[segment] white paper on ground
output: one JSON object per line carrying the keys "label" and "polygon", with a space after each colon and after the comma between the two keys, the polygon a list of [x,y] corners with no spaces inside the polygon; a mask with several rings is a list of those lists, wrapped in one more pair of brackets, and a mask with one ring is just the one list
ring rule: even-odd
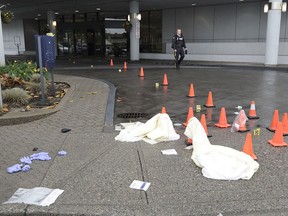
{"label": "white paper on ground", "polygon": [[162,154],[167,155],[177,155],[177,153],[175,149],[168,149],[166,150],[161,150]]}
{"label": "white paper on ground", "polygon": [[115,126],[115,131],[120,131],[124,129],[125,127],[120,124],[116,125]]}
{"label": "white paper on ground", "polygon": [[187,150],[192,150],[193,149],[193,145],[190,145],[185,148]]}
{"label": "white paper on ground", "polygon": [[43,187],[37,187],[30,189],[20,188],[15,192],[9,200],[3,203],[3,204],[16,203],[20,203],[31,204],[41,206],[49,206],[54,203],[57,198],[64,192],[64,190],[56,189],[51,189]]}
{"label": "white paper on ground", "polygon": [[149,187],[151,183],[147,182],[140,181],[138,180],[134,180],[129,187],[133,189],[135,189],[147,191],[147,190]]}

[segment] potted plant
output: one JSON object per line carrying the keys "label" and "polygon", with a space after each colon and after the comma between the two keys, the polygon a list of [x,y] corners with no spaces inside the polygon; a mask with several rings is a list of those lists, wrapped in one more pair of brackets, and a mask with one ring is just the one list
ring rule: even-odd
{"label": "potted plant", "polygon": [[129,21],[125,21],[123,24],[123,26],[126,32],[129,32],[131,30],[132,26],[131,22]]}
{"label": "potted plant", "polygon": [[11,11],[5,10],[6,11],[2,11],[1,14],[1,18],[3,23],[8,24],[13,20],[14,16],[14,15]]}

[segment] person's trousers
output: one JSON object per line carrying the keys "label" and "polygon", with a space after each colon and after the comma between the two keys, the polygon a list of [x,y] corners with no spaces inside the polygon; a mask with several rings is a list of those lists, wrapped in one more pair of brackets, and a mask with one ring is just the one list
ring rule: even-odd
{"label": "person's trousers", "polygon": [[176,66],[179,66],[183,60],[185,56],[184,51],[184,49],[182,48],[177,48],[176,51],[175,58]]}

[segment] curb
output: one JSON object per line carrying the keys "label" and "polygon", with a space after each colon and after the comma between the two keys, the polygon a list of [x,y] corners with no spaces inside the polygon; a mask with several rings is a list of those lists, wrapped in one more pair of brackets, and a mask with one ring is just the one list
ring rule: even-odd
{"label": "curb", "polygon": [[111,82],[104,80],[98,79],[98,80],[103,82],[107,84],[109,87],[109,92],[107,102],[105,117],[103,131],[105,133],[111,133],[115,131],[114,128],[114,115],[115,103],[116,87]]}

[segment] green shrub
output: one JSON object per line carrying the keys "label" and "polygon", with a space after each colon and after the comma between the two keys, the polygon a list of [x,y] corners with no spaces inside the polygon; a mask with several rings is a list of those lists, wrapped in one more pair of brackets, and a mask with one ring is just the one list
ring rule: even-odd
{"label": "green shrub", "polygon": [[[0,75],[3,74],[7,74],[12,77],[17,77],[26,81],[30,81],[33,75],[34,74],[38,74],[40,73],[40,69],[38,68],[36,63],[31,61],[18,61],[14,60],[16,61],[10,62],[5,66],[0,67]],[[45,68],[43,68],[43,74],[47,79],[48,74],[47,73],[47,69]]]}
{"label": "green shrub", "polygon": [[5,103],[13,103],[13,105],[24,105],[28,104],[28,102],[29,96],[26,91],[20,88],[14,88],[10,89],[7,89],[2,91],[2,96],[4,104]]}
{"label": "green shrub", "polygon": [[[41,83],[41,80],[40,76],[41,78],[40,74],[33,74],[31,80],[29,81],[36,83]],[[45,76],[44,78],[44,82],[46,82]]]}
{"label": "green shrub", "polygon": [[[29,90],[35,94],[39,94],[41,91],[41,82],[28,82],[25,84],[26,90]],[[45,78],[44,79],[44,90],[46,93],[48,86],[48,85]]]}

